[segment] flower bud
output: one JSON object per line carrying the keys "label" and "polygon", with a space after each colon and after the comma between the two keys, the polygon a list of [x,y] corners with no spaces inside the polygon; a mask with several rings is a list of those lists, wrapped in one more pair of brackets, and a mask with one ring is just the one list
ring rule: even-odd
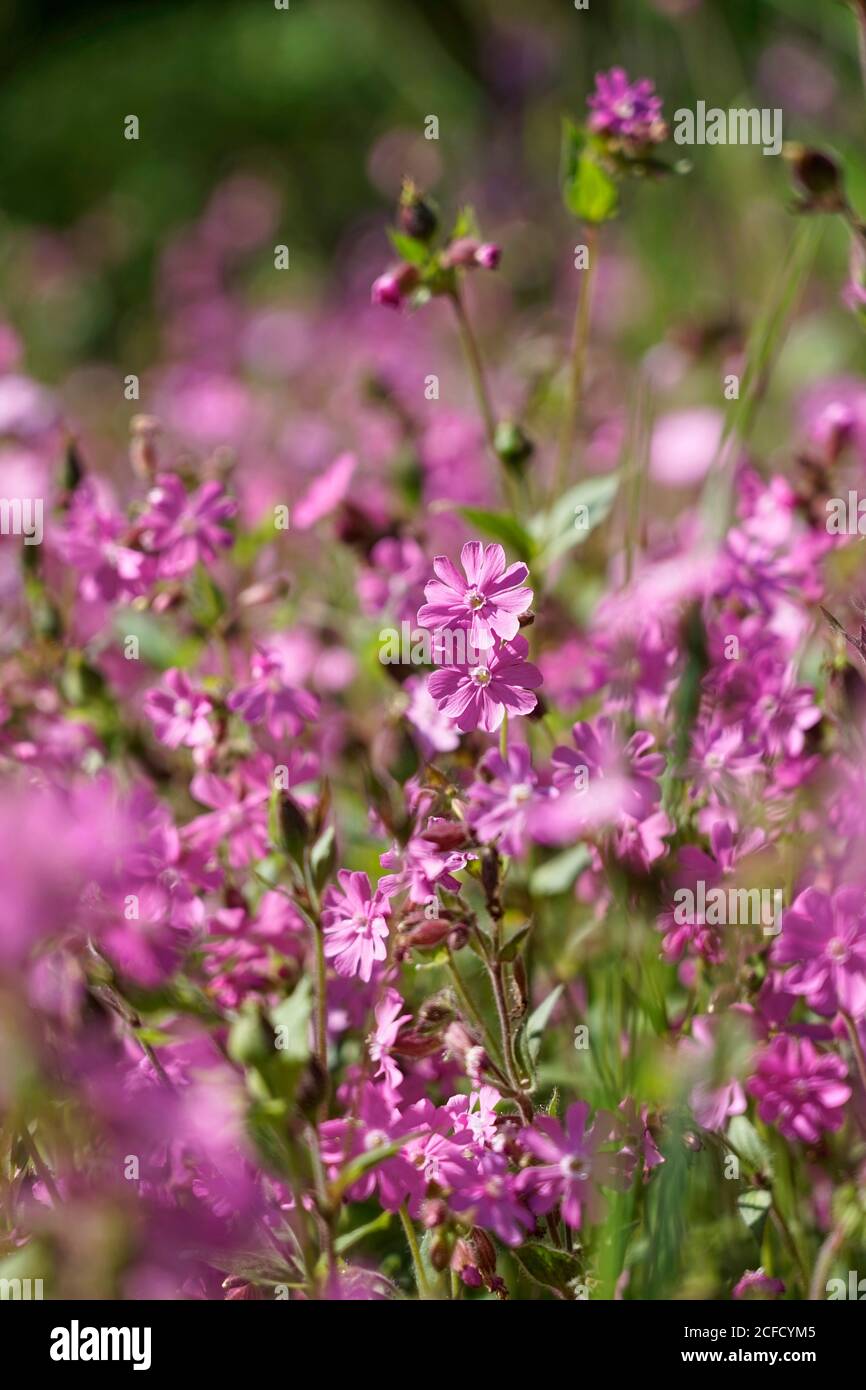
{"label": "flower bud", "polygon": [[820,150],[800,144],[789,144],[784,147],[783,153],[790,163],[795,181],[804,196],[806,210],[839,211],[846,207],[843,176],[839,165],[831,156]]}
{"label": "flower bud", "polygon": [[371,299],[374,304],[399,307],[405,297],[418,283],[419,275],[417,269],[409,263],[403,263],[386,271],[374,281],[371,291]]}
{"label": "flower bud", "polygon": [[415,925],[410,925],[408,930],[401,932],[403,942],[410,947],[430,947],[440,944],[453,930],[453,923],[440,917],[428,920],[424,920]]}
{"label": "flower bud", "polygon": [[476,250],[474,259],[479,266],[485,269],[493,270],[497,268],[500,262],[502,253],[500,246],[494,243],[484,243]]}
{"label": "flower bud", "polygon": [[412,238],[427,242],[437,230],[438,220],[432,207],[422,196],[412,180],[407,178],[403,181],[398,212],[398,223],[401,231]]}
{"label": "flower bud", "polygon": [[444,1042],[447,1050],[465,1070],[467,1059],[472,1051],[480,1047],[479,1041],[468,1029],[465,1024],[460,1021],[454,1020],[446,1029],[444,1035]]}
{"label": "flower bud", "polygon": [[455,850],[465,845],[467,838],[467,829],[464,823],[449,821],[443,818],[431,817],[420,838],[435,844],[440,850]]}
{"label": "flower bud", "polygon": [[279,847],[297,863],[301,863],[304,847],[309,843],[311,836],[310,829],[304,812],[295,800],[285,791],[280,791],[278,804]]}
{"label": "flower bud", "polygon": [[421,1208],[421,1223],[427,1229],[432,1229],[445,1223],[449,1217],[449,1210],[445,1201],[440,1198],[431,1198],[424,1201]]}
{"label": "flower bud", "polygon": [[499,859],[497,851],[493,847],[489,847],[484,850],[481,861],[481,878],[485,893],[490,900],[495,899],[498,893],[499,883]]}
{"label": "flower bud", "polygon": [[476,255],[481,246],[475,237],[462,237],[450,243],[442,255],[442,266],[447,269],[458,267],[469,268],[477,265]]}
{"label": "flower bud", "polygon": [[502,421],[496,427],[494,438],[494,450],[503,463],[516,470],[520,470],[534,453],[534,445],[520,425],[511,421]]}

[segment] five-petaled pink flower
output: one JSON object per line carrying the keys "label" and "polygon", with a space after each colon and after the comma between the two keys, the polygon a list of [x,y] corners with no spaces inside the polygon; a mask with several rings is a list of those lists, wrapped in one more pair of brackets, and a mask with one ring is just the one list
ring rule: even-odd
{"label": "five-petaled pink flower", "polygon": [[173,473],[159,476],[148,495],[149,509],[140,520],[141,541],[145,550],[157,556],[159,577],[164,578],[180,578],[190,573],[200,561],[205,564],[213,562],[219,550],[230,546],[232,537],[225,524],[237,511],[237,503],[225,493],[221,484],[215,480],[206,481],[192,494],[188,494],[179,477]]}
{"label": "five-petaled pink flower", "polygon": [[238,714],[249,724],[264,723],[272,737],[295,736],[302,730],[303,724],[316,718],[319,708],[317,697],[305,691],[286,684],[283,663],[280,657],[260,646],[251,660],[251,681],[230,694],[227,700],[228,708]]}
{"label": "five-petaled pink flower", "polygon": [[387,1084],[393,1088],[398,1088],[404,1076],[392,1055],[392,1049],[404,1024],[411,1020],[411,1013],[400,1013],[404,1006],[404,1001],[395,989],[388,987],[374,1009],[376,1028],[368,1040],[368,1049],[371,1059],[380,1064],[375,1076],[384,1076]]}
{"label": "five-petaled pink flower", "polygon": [[538,702],[533,690],[542,684],[542,675],[537,666],[527,661],[528,643],[521,634],[474,665],[467,664],[437,669],[428,679],[428,691],[437,702],[439,710],[452,717],[461,731],[466,732],[479,728],[487,732],[495,732],[502,722],[505,712],[523,715],[532,711]]}
{"label": "five-petaled pink flower", "polygon": [[844,885],[831,896],[816,887],[807,888],[784,914],[783,929],[773,948],[773,961],[793,965],[784,978],[785,988],[792,993],[805,996],[808,1006],[820,1014],[829,1015],[841,1010],[858,1019],[866,1013],[866,904],[861,889]]}
{"label": "five-petaled pink flower", "polygon": [[154,726],[156,737],[170,748],[175,749],[183,745],[195,749],[205,748],[214,742],[214,732],[207,718],[213,707],[210,700],[190,682],[189,678],[182,670],[172,669],[164,673],[162,685],[146,692],[144,699],[144,710]]}
{"label": "five-petaled pink flower", "polygon": [[390,913],[390,903],[378,890],[373,892],[367,873],[341,869],[338,873],[340,888],[330,887],[326,892],[322,917],[325,938],[324,950],[338,974],[345,976],[359,976],[365,983],[370,981],[375,963],[385,960],[387,952],[386,943],[389,932],[386,918]]}
{"label": "five-petaled pink flower", "polygon": [[616,1156],[600,1148],[613,1137],[615,1129],[614,1117],[605,1112],[598,1112],[592,1126],[586,1127],[590,1108],[586,1102],[577,1102],[568,1107],[564,1128],[553,1116],[537,1115],[532,1126],[521,1130],[522,1145],[541,1162],[522,1171],[517,1180],[518,1189],[525,1195],[533,1211],[544,1215],[560,1202],[563,1220],[572,1228],[580,1228],[585,1218],[594,1225],[604,1214],[605,1202],[598,1190],[598,1184],[613,1185],[620,1179]]}
{"label": "five-petaled pink flower", "polygon": [[749,1082],[748,1090],[759,1099],[758,1113],[765,1123],[775,1124],[785,1137],[811,1144],[818,1143],[824,1132],[838,1130],[844,1121],[843,1109],[853,1093],[847,1082],[847,1069],[842,1059],[834,1053],[819,1053],[809,1039],[786,1035],[777,1037],[759,1056],[756,1073]]}
{"label": "five-petaled pink flower", "polygon": [[533,598],[532,590],[524,585],[529,573],[525,564],[516,563],[507,568],[505,552],[501,545],[470,542],[462,547],[461,560],[466,578],[461,575],[447,556],[434,557],[433,566],[437,578],[428,582],[425,588],[426,604],[418,611],[418,623],[437,632],[467,629],[471,646],[478,653],[493,647],[497,638],[508,643],[519,631],[519,617],[528,610]]}

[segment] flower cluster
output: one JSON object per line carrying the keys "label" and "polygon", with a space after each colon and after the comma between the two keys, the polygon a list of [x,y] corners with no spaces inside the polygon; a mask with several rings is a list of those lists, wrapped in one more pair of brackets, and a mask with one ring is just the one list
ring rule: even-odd
{"label": "flower cluster", "polygon": [[[92,423],[69,458],[68,425],[103,376],[73,373],[59,397],[0,361],[0,463],[47,506],[43,546],[4,533],[0,553],[0,839],[9,868],[0,901],[0,1100],[4,1113],[0,1253],[47,1279],[52,1296],[238,1299],[807,1297],[811,1270],[850,1256],[866,1232],[866,863],[863,658],[858,540],[827,532],[826,499],[866,484],[866,384],[832,377],[799,391],[765,458],[746,427],[757,399],[722,428],[716,407],[682,409],[709,351],[659,343],[644,365],[658,419],[642,452],[625,417],[629,387],[607,322],[595,348],[590,300],[581,301],[568,364],[546,319],[531,352],[501,353],[495,374],[486,370],[463,273],[499,264],[468,211],[438,249],[434,207],[407,181],[393,238],[401,263],[338,307],[263,305],[237,264],[270,246],[276,217],[266,184],[231,180],[198,222],[177,233],[158,270],[167,344],[143,382],[152,414],[133,418],[128,461],[92,443]],[[594,227],[614,212],[606,184],[665,137],[655,88],[617,70],[599,78],[583,129],[572,131],[566,204]],[[435,660],[385,665],[375,635],[384,620],[419,626]],[[378,310],[437,296],[452,302],[469,370],[427,319]],[[454,390],[424,411],[417,390],[430,362]],[[528,334],[523,306],[492,305],[496,333]],[[742,378],[770,391],[777,354],[763,348]],[[494,404],[522,402],[540,448]],[[587,351],[605,358],[593,392],[580,392]],[[110,440],[117,403],[86,400]],[[609,248],[609,293],[626,274],[625,251]],[[560,455],[544,446],[554,415]]]}

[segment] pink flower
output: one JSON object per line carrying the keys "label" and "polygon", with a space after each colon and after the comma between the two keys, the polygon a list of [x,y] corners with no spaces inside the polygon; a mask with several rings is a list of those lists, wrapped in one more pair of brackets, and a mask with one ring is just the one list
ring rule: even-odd
{"label": "pink flower", "polygon": [[436,900],[438,890],[459,894],[462,885],[453,875],[466,867],[466,863],[477,858],[477,854],[458,848],[450,849],[441,845],[433,838],[441,827],[451,824],[438,818],[432,818],[423,832],[412,835],[405,846],[395,845],[380,856],[380,866],[393,871],[379,881],[379,891],[389,899],[408,888],[410,901],[419,905]]}
{"label": "pink flower", "polygon": [[[330,1176],[334,1177],[349,1160],[413,1133],[417,1128],[411,1115],[404,1115],[392,1104],[383,1090],[368,1083],[362,1090],[357,1119],[338,1119],[325,1121],[321,1127],[322,1157]],[[394,1155],[378,1163],[364,1174],[348,1191],[349,1200],[363,1201],[377,1191],[382,1207],[388,1211],[397,1211],[406,1199],[414,1201],[422,1196],[426,1183],[423,1175],[401,1150]]]}
{"label": "pink flower", "polygon": [[251,661],[251,682],[238,688],[227,699],[228,708],[239,715],[249,724],[264,723],[271,737],[297,736],[305,722],[317,718],[320,705],[316,697],[304,690],[292,688],[285,683],[284,664],[278,655],[260,645]]}
{"label": "pink flower", "polygon": [[366,983],[370,981],[375,962],[383,961],[387,956],[386,942],[389,932],[385,918],[390,914],[390,903],[379,891],[373,892],[368,875],[362,872],[353,872],[343,869],[338,872],[339,890],[331,885],[326,891],[322,920],[325,938],[325,956],[332,961],[337,973],[344,976],[358,976]]}
{"label": "pink flower", "polygon": [[408,263],[402,263],[382,273],[374,282],[371,288],[371,303],[398,308],[406,296],[417,285],[419,277],[417,268]]}
{"label": "pink flower", "polygon": [[294,529],[303,531],[310,529],[314,524],[335,510],[346,494],[357,465],[355,454],[346,452],[339,455],[334,461],[310,486],[293,510],[291,519]]}
{"label": "pink flower", "polygon": [[160,475],[147,497],[151,508],[140,520],[142,544],[147,551],[157,556],[159,575],[163,578],[180,578],[190,573],[199,562],[209,564],[213,562],[219,550],[231,546],[232,536],[224,524],[236,513],[237,503],[225,494],[221,484],[213,479],[203,483],[194,494],[188,495],[179,477],[173,474]]}
{"label": "pink flower", "polygon": [[418,612],[418,623],[435,631],[468,629],[471,646],[476,652],[493,648],[497,637],[507,642],[516,637],[519,630],[519,616],[527,611],[532,601],[532,590],[523,585],[529,571],[524,563],[516,563],[507,568],[505,552],[501,545],[470,542],[462,547],[461,561],[466,577],[462,577],[448,558],[440,555],[434,558],[433,567],[437,577],[425,586],[427,602]]}
{"label": "pink flower", "polygon": [[538,699],[530,692],[542,684],[542,676],[537,667],[526,660],[529,642],[520,635],[493,652],[477,666],[466,665],[437,669],[428,679],[428,689],[441,711],[452,717],[461,731],[467,732],[477,728],[493,733],[498,729],[506,712],[517,715],[527,714],[535,708]]}
{"label": "pink flower", "polygon": [[450,1205],[456,1212],[470,1211],[473,1223],[491,1229],[506,1245],[517,1246],[524,1238],[524,1233],[534,1227],[534,1220],[520,1200],[518,1185],[519,1181],[508,1170],[507,1160],[501,1155],[488,1151],[481,1156],[476,1173],[450,1196]]}
{"label": "pink flower", "polygon": [[786,1286],[782,1280],[768,1276],[762,1267],[756,1270],[746,1270],[733,1288],[732,1297],[736,1300],[772,1297],[783,1294]]}
{"label": "pink flower", "polygon": [[614,67],[607,73],[597,73],[595,92],[587,99],[590,110],[589,126],[592,131],[609,136],[617,136],[637,145],[660,142],[666,134],[662,113],[662,100],[655,92],[653,81],[643,78],[632,84],[623,68]]}
{"label": "pink flower", "polygon": [[532,1126],[521,1131],[521,1144],[542,1163],[522,1170],[517,1181],[518,1190],[527,1195],[532,1211],[545,1214],[560,1202],[563,1220],[572,1228],[579,1228],[586,1217],[593,1225],[603,1217],[605,1205],[597,1184],[613,1185],[617,1179],[617,1167],[614,1155],[600,1151],[600,1146],[610,1140],[614,1132],[613,1116],[599,1111],[592,1126],[587,1128],[589,1105],[582,1101],[568,1106],[564,1128],[556,1118],[544,1115],[536,1116]]}
{"label": "pink flower", "polygon": [[862,890],[846,885],[836,890],[832,897],[816,886],[806,889],[783,915],[782,930],[773,947],[773,962],[794,965],[784,976],[785,990],[805,997],[809,1007],[827,1016],[841,1010],[858,1019],[866,1013],[866,905]]}
{"label": "pink flower", "polygon": [[125,540],[129,527],[122,516],[110,508],[86,478],[73,496],[64,527],[57,533],[56,541],[61,557],[79,576],[80,591],[85,600],[115,602],[138,596],[147,588],[153,564],[141,551],[132,548]]}
{"label": "pink flower", "polygon": [[459,733],[455,731],[453,723],[440,709],[427,688],[426,682],[422,678],[414,676],[405,680],[404,689],[411,699],[405,717],[416,732],[423,755],[429,759],[437,752],[451,752],[459,746],[460,738]]}
{"label": "pink flower", "polygon": [[654,750],[654,738],[649,732],[637,731],[624,744],[612,719],[602,715],[594,725],[583,722],[575,724],[572,731],[575,748],[557,747],[553,751],[554,782],[558,787],[570,789],[578,777],[578,769],[584,769],[590,790],[602,779],[621,779],[623,786],[622,810],[636,819],[644,819],[656,806],[660,793],[657,778],[664,767],[664,756]]}
{"label": "pink flower", "polygon": [[475,260],[480,267],[487,269],[496,269],[500,263],[502,252],[501,247],[494,243],[483,243],[479,247],[475,254]]}
{"label": "pink flower", "polygon": [[843,1121],[843,1109],[853,1093],[847,1082],[847,1070],[841,1058],[833,1053],[819,1053],[809,1039],[786,1035],[777,1037],[759,1056],[756,1073],[748,1083],[749,1092],[758,1098],[760,1118],[766,1123],[775,1124],[785,1137],[811,1144],[819,1143],[823,1132],[839,1130]]}
{"label": "pink flower", "polygon": [[533,804],[554,794],[552,788],[539,787],[537,774],[532,770],[529,750],[525,745],[511,744],[505,760],[496,749],[488,750],[479,763],[478,770],[482,776],[470,786],[467,819],[482,843],[495,844],[506,855],[517,856],[523,853],[527,843],[527,814]]}
{"label": "pink flower", "polygon": [[387,1085],[395,1089],[400,1086],[403,1076],[392,1055],[392,1050],[404,1023],[411,1021],[411,1014],[400,1012],[403,1007],[403,1000],[396,990],[387,987],[375,1010],[376,1029],[368,1040],[368,1050],[372,1061],[380,1063],[376,1077],[384,1075]]}
{"label": "pink flower", "polygon": [[729,1117],[745,1113],[747,1106],[746,1097],[740,1084],[735,1078],[716,1080],[717,1035],[720,1021],[718,1015],[694,1017],[691,1028],[692,1037],[683,1039],[680,1044],[680,1050],[690,1057],[702,1074],[690,1091],[690,1103],[697,1122],[704,1129],[718,1131],[723,1129]]}
{"label": "pink flower", "polygon": [[144,711],[153,724],[156,737],[170,748],[175,749],[181,745],[199,750],[214,743],[214,732],[207,718],[213,707],[205,695],[194,687],[185,673],[177,668],[164,673],[162,685],[146,692],[144,698]]}

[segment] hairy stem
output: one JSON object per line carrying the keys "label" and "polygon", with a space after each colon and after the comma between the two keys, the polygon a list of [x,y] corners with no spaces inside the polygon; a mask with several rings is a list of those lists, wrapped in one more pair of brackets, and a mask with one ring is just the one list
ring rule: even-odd
{"label": "hairy stem", "polygon": [[420,1249],[414,1227],[405,1202],[399,1208],[400,1218],[411,1254],[419,1298],[423,1300],[429,1300],[432,1296],[426,1277],[423,1266]]}

